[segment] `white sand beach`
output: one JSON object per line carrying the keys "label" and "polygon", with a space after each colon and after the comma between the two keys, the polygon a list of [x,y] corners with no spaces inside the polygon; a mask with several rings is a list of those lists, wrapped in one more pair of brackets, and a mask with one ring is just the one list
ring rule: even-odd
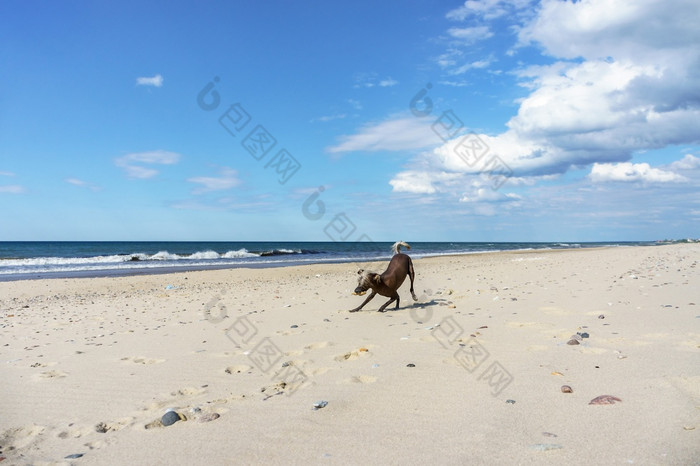
{"label": "white sand beach", "polygon": [[[700,244],[515,252],[415,259],[417,303],[410,298],[408,281],[400,288],[401,308],[384,313],[375,312],[386,299],[378,296],[359,313],[348,313],[365,298],[352,295],[359,266],[382,272],[387,263],[311,265],[285,268],[240,269],[110,278],[32,280],[0,283],[0,458],[4,464],[569,464],[698,464],[700,455]],[[176,410],[178,422],[164,427],[160,420],[168,409]],[[621,400],[610,404],[589,404],[603,394]]]}

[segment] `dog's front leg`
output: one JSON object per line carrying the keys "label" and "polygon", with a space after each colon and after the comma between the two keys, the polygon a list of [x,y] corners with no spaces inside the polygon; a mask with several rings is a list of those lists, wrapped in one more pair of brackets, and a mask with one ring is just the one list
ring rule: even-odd
{"label": "dog's front leg", "polygon": [[392,296],[390,300],[383,305],[378,309],[378,312],[385,312],[386,307],[387,307],[392,303],[395,301],[397,302],[396,309],[398,309],[398,307],[400,299],[399,294],[395,292]]}
{"label": "dog's front leg", "polygon": [[376,296],[377,292],[373,290],[371,293],[360,306],[356,308],[349,311],[350,312],[356,312],[360,310],[363,307],[372,299]]}

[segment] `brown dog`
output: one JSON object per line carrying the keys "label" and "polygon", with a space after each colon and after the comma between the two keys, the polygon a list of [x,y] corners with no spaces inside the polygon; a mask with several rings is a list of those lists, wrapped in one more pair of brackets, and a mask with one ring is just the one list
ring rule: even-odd
{"label": "brown dog", "polygon": [[359,270],[358,285],[353,294],[361,295],[365,294],[368,289],[372,289],[371,293],[360,306],[349,312],[357,312],[378,294],[391,298],[390,299],[377,310],[382,313],[392,302],[396,301],[396,309],[399,309],[400,297],[397,291],[404,281],[407,275],[409,276],[411,285],[410,290],[413,299],[417,300],[413,287],[414,275],[414,270],[411,258],[407,255],[400,252],[401,246],[410,249],[410,245],[404,242],[397,242],[391,247],[394,254],[385,272],[381,274],[370,272],[363,270]]}

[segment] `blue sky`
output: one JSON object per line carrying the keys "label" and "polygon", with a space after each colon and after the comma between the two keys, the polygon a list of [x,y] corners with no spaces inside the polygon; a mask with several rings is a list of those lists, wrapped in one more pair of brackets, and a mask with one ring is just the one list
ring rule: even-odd
{"label": "blue sky", "polygon": [[5,1],[0,8],[0,240],[247,240],[568,241],[645,240],[700,237],[700,12],[694,1],[434,1],[397,2],[61,2]]}

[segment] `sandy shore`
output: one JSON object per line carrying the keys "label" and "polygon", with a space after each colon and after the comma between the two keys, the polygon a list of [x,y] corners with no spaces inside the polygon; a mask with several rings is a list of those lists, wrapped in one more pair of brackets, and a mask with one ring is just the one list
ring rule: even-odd
{"label": "sandy shore", "polygon": [[[113,278],[43,280],[0,283],[0,457],[3,464],[363,464],[698,464],[700,453],[700,245],[665,246],[486,254],[415,260],[417,304],[411,300],[407,283],[401,288],[401,310],[376,313],[384,298],[378,297],[358,313],[347,313],[365,298],[352,295],[359,265],[382,272],[386,263],[317,265],[276,269],[243,269]],[[182,420],[166,427],[159,420],[171,408]],[[588,404],[602,394],[621,399],[613,404]],[[562,393],[562,385],[570,386],[573,393]]]}

